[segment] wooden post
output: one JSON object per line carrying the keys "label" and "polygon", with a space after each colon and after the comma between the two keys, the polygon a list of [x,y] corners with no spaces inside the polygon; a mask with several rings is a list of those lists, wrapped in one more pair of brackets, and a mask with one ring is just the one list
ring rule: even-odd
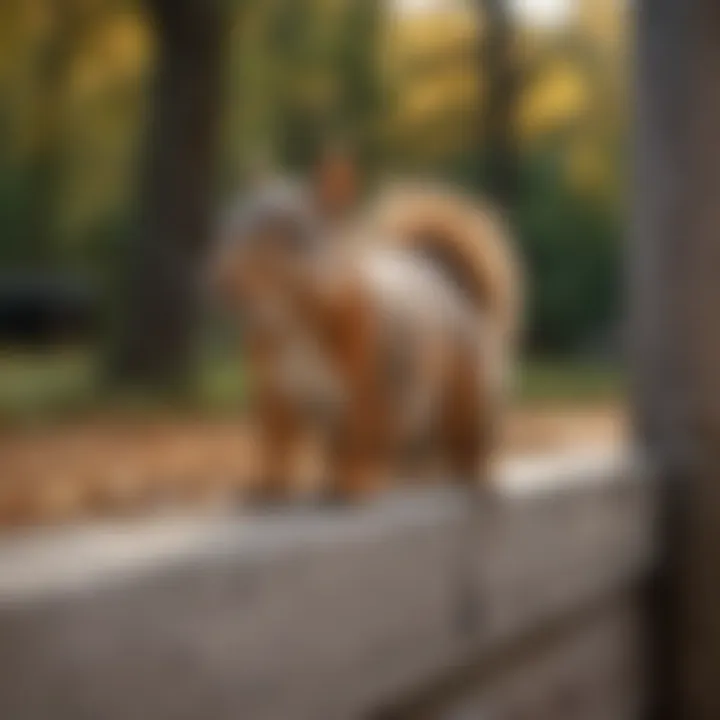
{"label": "wooden post", "polygon": [[661,640],[654,655],[657,661],[658,717],[709,720],[720,718],[720,316],[720,72],[720,4],[715,0],[641,0],[638,10],[637,155],[635,236],[631,248],[630,283],[634,369],[634,399],[639,435],[660,475],[665,501],[662,528],[668,554],[659,590],[655,633]]}

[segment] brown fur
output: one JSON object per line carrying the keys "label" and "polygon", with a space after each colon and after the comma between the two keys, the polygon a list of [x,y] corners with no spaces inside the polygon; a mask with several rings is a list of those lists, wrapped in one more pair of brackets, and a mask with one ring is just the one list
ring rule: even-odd
{"label": "brown fur", "polygon": [[509,237],[509,232],[498,212],[487,204],[466,197],[456,191],[421,184],[401,184],[385,191],[371,213],[380,236],[410,251],[426,253],[442,266],[453,281],[463,288],[479,309],[491,317],[505,343],[512,347],[518,342],[521,329],[522,283],[519,260],[515,255]]}
{"label": "brown fur", "polygon": [[[225,252],[219,265],[223,283],[230,297],[250,315],[281,297],[285,315],[274,330],[257,329],[248,333],[248,355],[254,388],[256,414],[262,431],[264,458],[260,491],[263,496],[286,497],[292,487],[292,456],[310,421],[303,403],[284,386],[288,369],[295,370],[291,355],[309,338],[342,390],[342,405],[333,408],[331,421],[325,424],[328,465],[326,490],[333,495],[355,500],[378,491],[396,473],[404,446],[419,439],[407,436],[398,421],[400,414],[384,380],[385,346],[381,316],[383,309],[357,265],[352,249],[329,245],[310,260],[271,252],[272,242],[264,242],[238,254]],[[409,397],[426,387],[439,388],[433,425],[423,440],[435,443],[453,476],[468,482],[489,463],[502,399],[501,381],[487,368],[494,362],[508,363],[517,331],[519,288],[516,266],[497,224],[484,212],[447,192],[413,190],[384,199],[366,219],[375,223],[356,222],[350,233],[369,243],[383,237],[382,245],[401,248],[410,255],[422,251],[445,271],[445,282],[466,292],[487,330],[481,343],[479,325],[426,343],[411,354],[414,364]]]}

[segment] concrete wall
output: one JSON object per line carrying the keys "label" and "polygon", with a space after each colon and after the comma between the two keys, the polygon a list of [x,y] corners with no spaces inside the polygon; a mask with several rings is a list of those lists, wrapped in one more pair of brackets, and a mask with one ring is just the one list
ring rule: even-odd
{"label": "concrete wall", "polygon": [[11,538],[0,543],[0,717],[14,720],[147,719],[350,720],[354,718],[634,718],[642,698],[639,671],[639,612],[635,596],[653,562],[653,483],[635,460],[599,453],[509,463],[500,473],[495,494],[479,501],[454,490],[419,490],[391,496],[367,507],[341,510],[289,510],[273,514],[215,519],[175,519],[42,532]]}

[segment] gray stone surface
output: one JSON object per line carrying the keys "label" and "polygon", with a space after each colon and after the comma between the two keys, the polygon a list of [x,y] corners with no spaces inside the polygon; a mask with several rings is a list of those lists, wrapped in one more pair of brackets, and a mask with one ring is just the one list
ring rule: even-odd
{"label": "gray stone surface", "polygon": [[[630,598],[614,601],[595,611],[574,627],[557,632],[549,639],[528,648],[502,673],[483,679],[481,674],[474,687],[457,693],[455,698],[441,704],[426,716],[435,720],[504,720],[508,718],[526,718],[530,720],[638,720],[643,709],[644,668],[638,608]],[[394,720],[417,720],[417,713],[397,716]]]}
{"label": "gray stone surface", "polygon": [[169,520],[33,533],[0,543],[0,717],[15,720],[176,719],[329,720],[365,717],[375,708],[402,696],[479,653],[488,654],[537,625],[636,584],[652,561],[652,489],[635,461],[601,454],[512,463],[501,471],[495,494],[481,501],[454,490],[415,491],[388,497],[368,507],[344,510],[301,510],[210,520]]}

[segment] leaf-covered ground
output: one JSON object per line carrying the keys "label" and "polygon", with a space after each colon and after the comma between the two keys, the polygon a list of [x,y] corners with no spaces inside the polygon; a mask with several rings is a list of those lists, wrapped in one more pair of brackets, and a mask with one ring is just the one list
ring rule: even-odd
{"label": "leaf-covered ground", "polygon": [[[250,486],[253,477],[254,447],[252,427],[240,418],[125,418],[96,416],[72,422],[8,428],[0,431],[0,527],[76,521],[91,517],[218,509],[242,500],[243,494]],[[614,405],[585,407],[561,405],[517,408],[510,416],[504,453],[541,452],[621,441],[624,433],[623,413]],[[307,458],[300,458],[299,475],[312,475],[313,460],[310,451]]]}

